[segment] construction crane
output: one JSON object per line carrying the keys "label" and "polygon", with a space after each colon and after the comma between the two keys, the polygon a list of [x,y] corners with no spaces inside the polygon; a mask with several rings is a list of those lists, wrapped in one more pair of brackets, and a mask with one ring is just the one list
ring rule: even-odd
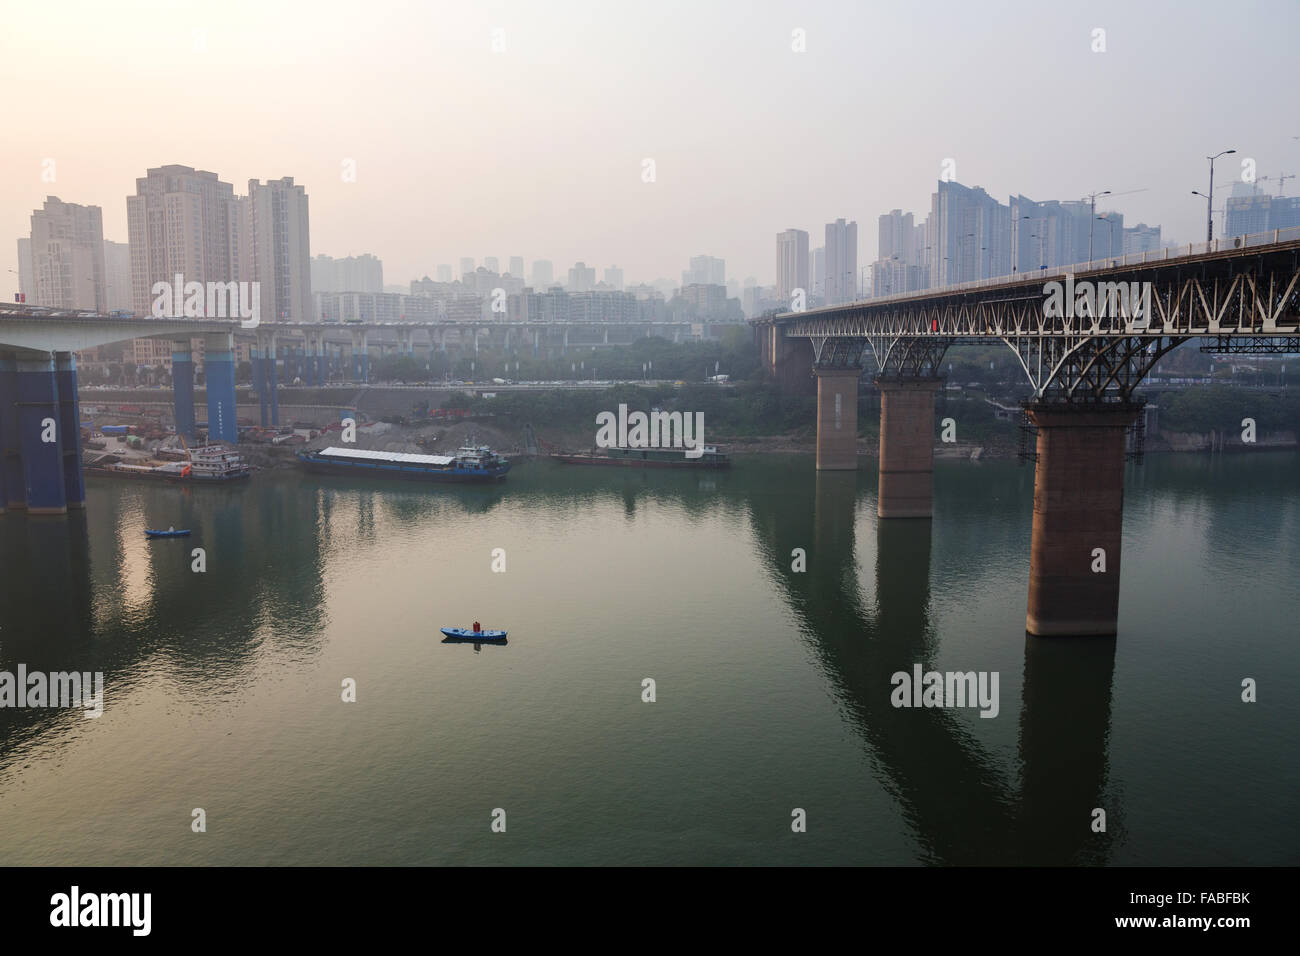
{"label": "construction crane", "polygon": [[[1276,177],[1279,190],[1278,194],[1279,198],[1284,195],[1285,181],[1288,179],[1295,179],[1297,174],[1287,174],[1283,173]],[[1269,181],[1271,177],[1266,176],[1257,178],[1259,182]]]}

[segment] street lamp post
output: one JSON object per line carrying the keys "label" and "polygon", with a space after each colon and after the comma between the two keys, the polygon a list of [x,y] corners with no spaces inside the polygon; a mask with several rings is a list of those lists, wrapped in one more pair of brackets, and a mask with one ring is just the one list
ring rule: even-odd
{"label": "street lamp post", "polygon": [[1090,206],[1091,214],[1089,236],[1089,252],[1088,261],[1091,262],[1093,255],[1093,227],[1096,217],[1095,213],[1096,199],[1100,196],[1109,195],[1112,191],[1106,190],[1089,194]]}
{"label": "street lamp post", "polygon": [[[1206,157],[1209,167],[1209,188],[1208,193],[1205,197],[1207,201],[1207,243],[1213,241],[1213,223],[1212,218],[1214,166],[1214,160],[1223,155],[1234,154],[1236,149],[1228,149],[1214,155]],[[1200,195],[1197,191],[1192,192],[1196,195]]]}

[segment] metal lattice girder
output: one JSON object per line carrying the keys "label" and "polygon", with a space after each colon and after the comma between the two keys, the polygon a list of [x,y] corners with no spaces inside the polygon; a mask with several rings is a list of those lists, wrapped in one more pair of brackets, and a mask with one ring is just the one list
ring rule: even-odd
{"label": "metal lattice girder", "polygon": [[811,337],[814,359],[814,367],[820,369],[843,368],[862,368],[863,356],[868,342],[863,338],[841,337]]}
{"label": "metal lattice girder", "polygon": [[1285,355],[1300,354],[1300,339],[1284,337],[1239,338],[1230,336],[1220,336],[1201,345],[1199,351],[1206,353],[1247,354],[1281,354]]}
{"label": "metal lattice girder", "polygon": [[880,375],[884,377],[914,378],[919,377],[937,377],[944,355],[953,340],[944,338],[897,338],[873,337],[868,340],[877,363]]}

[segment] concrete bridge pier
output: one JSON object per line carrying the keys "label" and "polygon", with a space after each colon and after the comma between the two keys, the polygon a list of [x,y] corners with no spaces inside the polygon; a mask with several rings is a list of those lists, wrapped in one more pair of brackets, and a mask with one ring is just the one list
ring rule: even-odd
{"label": "concrete bridge pier", "polygon": [[857,470],[857,414],[859,381],[862,370],[858,366],[814,368],[817,384],[817,420],[816,467],[817,471]]}
{"label": "concrete bridge pier", "polygon": [[208,439],[227,441],[233,443],[237,441],[237,421],[235,395],[235,379],[233,337],[229,332],[205,335],[205,375],[208,409]]}
{"label": "concrete bridge pier", "polygon": [[59,405],[58,430],[61,434],[61,448],[63,479],[66,507],[70,509],[81,509],[85,507],[85,494],[80,437],[80,422],[75,355],[71,352],[55,352],[55,374]]}
{"label": "concrete bridge pier", "polygon": [[13,387],[9,389],[16,413],[15,435],[9,441],[17,447],[23,492],[21,504],[10,497],[10,507],[25,507],[30,514],[66,514],[68,508],[65,481],[64,444],[70,441],[79,457],[79,432],[75,427],[68,437],[59,398],[58,378],[54,353],[33,353],[16,358],[12,370]]}
{"label": "concrete bridge pier", "polygon": [[192,351],[191,340],[187,338],[172,341],[172,360],[174,403],[174,414],[177,432],[192,443],[196,438],[196,424],[194,392],[195,372]]}
{"label": "concrete bridge pier", "polygon": [[17,400],[16,361],[12,355],[0,354],[0,515],[8,508],[17,509],[26,508],[25,487],[22,474],[21,447],[17,416]]}
{"label": "concrete bridge pier", "polygon": [[882,518],[931,518],[933,511],[933,461],[935,396],[943,380],[936,377],[882,377],[875,382],[881,393],[878,500],[878,516]]}
{"label": "concrete bridge pier", "polygon": [[1033,404],[1027,412],[1038,433],[1026,631],[1038,636],[1117,634],[1123,508],[1125,432],[1137,415],[1137,405],[1127,403],[1068,405],[1061,403]]}

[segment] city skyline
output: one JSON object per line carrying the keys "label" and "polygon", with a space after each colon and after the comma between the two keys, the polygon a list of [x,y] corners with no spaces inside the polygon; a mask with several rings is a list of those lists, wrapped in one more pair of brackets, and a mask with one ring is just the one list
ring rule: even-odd
{"label": "city skyline", "polygon": [[[70,62],[40,103],[16,102],[11,121],[24,136],[0,161],[0,221],[9,226],[0,263],[17,272],[16,244],[31,213],[49,196],[103,209],[105,239],[126,240],[126,197],[139,170],[175,163],[214,171],[227,183],[290,176],[312,196],[313,253],[378,256],[397,283],[421,278],[472,249],[550,259],[562,275],[576,262],[621,267],[630,283],[679,274],[683,258],[701,248],[729,263],[729,275],[773,285],[771,236],[789,226],[815,234],[838,218],[869,223],[895,207],[921,213],[949,160],[956,180],[1000,198],[1021,194],[1065,201],[1099,190],[1147,190],[1097,208],[1162,226],[1167,237],[1183,242],[1201,239],[1207,154],[1233,147],[1217,168],[1216,209],[1250,158],[1269,193],[1300,164],[1300,130],[1278,127],[1264,103],[1243,101],[1218,72],[1199,67],[1233,53],[1195,17],[1102,4],[1086,14],[1013,8],[997,15],[946,5],[921,28],[903,11],[863,11],[846,4],[813,11],[776,3],[700,10],[669,2],[657,21],[615,12],[592,22],[584,5],[425,11],[379,5],[366,9],[374,31],[359,39],[327,3],[310,19],[240,3],[220,8],[193,2],[141,39],[129,16],[81,4],[63,43]],[[906,44],[888,38],[925,42],[937,67],[926,83],[891,83],[889,102],[872,113],[872,123],[843,125],[832,150],[814,133],[832,112],[867,98],[884,78],[910,69]],[[1057,67],[1026,82],[1024,64],[988,62],[972,75],[970,54],[997,42],[1050,53]],[[1279,52],[1300,12],[1283,4],[1261,13],[1278,28],[1251,39],[1251,56]],[[429,110],[428,90],[475,89],[475,97],[435,95],[441,130],[464,125],[454,147],[410,120]],[[183,85],[146,53],[161,43],[184,52],[185,61],[223,69],[191,72]],[[244,107],[269,87],[295,116],[293,138],[276,133],[280,120]],[[39,50],[0,39],[9,81],[37,70]],[[94,115],[160,84],[167,87],[108,131]],[[1176,76],[1183,95],[1154,115],[1139,92]],[[336,57],[345,46],[357,71],[320,71],[309,85],[293,68]],[[15,10],[15,38],[56,29],[50,13]],[[1135,149],[1070,149],[1121,131],[1144,130]],[[181,119],[186,133],[177,145],[159,145],[162,116]],[[702,88],[713,92],[724,111],[682,110]],[[624,80],[604,88],[579,79],[614,71]],[[637,119],[609,130],[594,118],[603,112]],[[249,32],[239,14],[255,8],[267,29]],[[875,260],[874,230],[868,230],[858,264]],[[776,115],[778,134],[754,132]],[[1006,97],[1006,111],[974,108]],[[568,100],[585,104],[578,112],[553,109]],[[1105,30],[1104,50],[1094,52],[1096,28]],[[687,78],[673,64],[700,63]]]}

